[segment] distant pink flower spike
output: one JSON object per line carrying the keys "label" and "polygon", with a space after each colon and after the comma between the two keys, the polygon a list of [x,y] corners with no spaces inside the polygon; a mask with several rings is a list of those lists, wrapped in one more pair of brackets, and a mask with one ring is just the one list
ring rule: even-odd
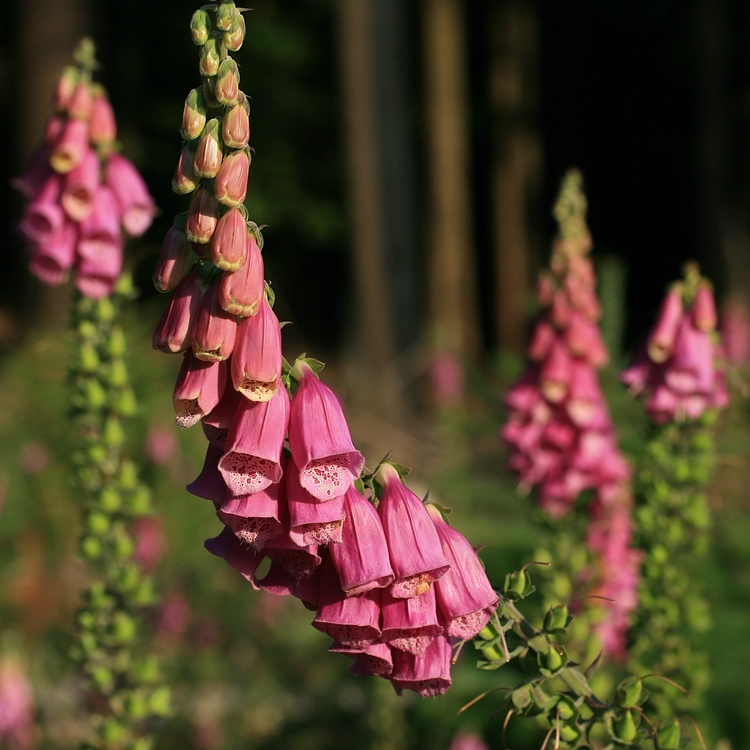
{"label": "distant pink flower spike", "polygon": [[647,342],[647,351],[653,362],[660,363],[666,361],[672,354],[677,331],[683,316],[683,305],[680,291],[674,288],[669,290],[662,303],[656,325]]}
{"label": "distant pink flower spike", "polygon": [[540,389],[545,398],[552,403],[560,403],[567,394],[572,372],[573,361],[564,343],[558,337],[553,344],[546,360],[541,364],[540,375]]}
{"label": "distant pink flower spike", "polygon": [[380,519],[374,507],[352,485],[343,497],[343,508],[346,518],[343,528],[341,544],[333,545],[329,548],[333,562],[338,574],[342,589],[350,596],[357,596],[371,589],[386,587],[393,581],[394,575],[390,562],[387,543]]}
{"label": "distant pink flower spike", "polygon": [[226,453],[218,464],[227,485],[235,496],[246,495],[263,490],[271,484],[279,482],[282,477],[282,456],[284,440],[289,423],[289,398],[285,388],[280,388],[269,402],[242,401],[230,426],[226,444]]}
{"label": "distant pink flower spike", "polygon": [[64,125],[54,145],[50,159],[51,167],[59,174],[65,174],[82,163],[86,153],[89,149],[89,124],[83,120],[69,119]]}
{"label": "distant pink flower spike", "polygon": [[93,144],[101,146],[110,146],[116,138],[117,129],[115,116],[111,105],[105,94],[99,92],[94,96],[92,106],[90,125],[90,139]]}
{"label": "distant pink flower spike", "polygon": [[450,673],[452,653],[450,643],[446,637],[441,636],[434,639],[423,654],[415,655],[399,651],[393,651],[393,671],[391,675],[391,680],[396,692],[400,695],[404,689],[412,690],[422,697],[432,697],[444,694],[450,687],[452,683]]}
{"label": "distant pink flower spike", "polygon": [[472,732],[460,731],[454,737],[448,750],[489,750],[488,746],[480,736],[473,733]]}
{"label": "distant pink flower spike", "polygon": [[331,389],[322,383],[306,363],[301,363],[299,385],[292,400],[289,430],[289,444],[295,464],[300,467],[302,486],[321,502],[342,496],[358,477],[364,466],[364,456],[354,448],[341,406]]}
{"label": "distant pink flower spike", "polygon": [[93,260],[100,259],[117,252],[117,248],[122,248],[123,239],[120,227],[120,210],[113,192],[107,185],[99,185],[94,197],[93,208],[89,214],[80,224],[80,240],[78,244],[78,253],[80,257]]}
{"label": "distant pink flower spike", "polygon": [[112,190],[115,196],[120,209],[124,229],[132,236],[141,236],[150,226],[156,213],[156,206],[140,173],[130,160],[118,154],[114,153],[108,157],[105,167],[105,181]]}
{"label": "distant pink flower spike", "polygon": [[[121,236],[118,242],[109,248],[106,254],[100,255],[91,254],[83,257],[81,251],[84,240],[78,242],[77,249],[80,255],[77,267],[76,287],[83,295],[93,299],[97,299],[111,294],[122,271],[123,259],[123,243]],[[98,250],[103,246],[94,241],[88,241],[87,251],[91,251],[95,246]]]}
{"label": "distant pink flower spike", "polygon": [[185,352],[183,363],[177,378],[173,398],[177,425],[184,428],[189,428],[196,424],[220,402],[226,386],[228,368],[226,362],[207,362],[199,360],[193,356],[191,352]]}
{"label": "distant pink flower spike", "polygon": [[100,182],[100,163],[98,155],[93,149],[89,149],[86,154],[81,164],[66,174],[60,202],[65,212],[72,221],[80,222],[87,218],[92,212]]}
{"label": "distant pink flower spike", "polygon": [[59,175],[52,173],[47,179],[29,205],[25,209],[19,228],[25,239],[30,242],[41,243],[48,241],[62,226],[65,220],[64,212],[60,206],[59,201],[62,185]]}
{"label": "distant pink flower spike", "polygon": [[78,226],[73,222],[65,221],[55,234],[35,249],[29,264],[30,271],[44,283],[55,286],[65,281],[75,261],[75,251],[78,240]]}
{"label": "distant pink flower spike", "polygon": [[11,181],[12,186],[19,191],[29,200],[33,199],[52,175],[55,174],[49,163],[49,147],[45,144],[40,144],[34,151],[24,172],[20,175]]}
{"label": "distant pink flower spike", "polygon": [[707,282],[704,281],[699,284],[691,309],[693,324],[700,330],[709,333],[717,328],[718,317],[713,292]]}
{"label": "distant pink flower spike", "polygon": [[30,750],[33,744],[33,724],[34,700],[31,686],[20,664],[13,657],[5,657],[0,663],[0,743],[11,750]]}
{"label": "distant pink flower spike", "polygon": [[558,335],[550,323],[544,319],[540,319],[535,326],[532,338],[529,344],[527,353],[529,358],[532,362],[541,362],[548,356],[550,349]]}

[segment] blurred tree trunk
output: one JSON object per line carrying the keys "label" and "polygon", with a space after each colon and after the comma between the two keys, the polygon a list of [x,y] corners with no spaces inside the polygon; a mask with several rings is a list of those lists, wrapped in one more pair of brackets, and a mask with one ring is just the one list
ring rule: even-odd
{"label": "blurred tree trunk", "polygon": [[466,359],[476,359],[480,343],[480,329],[478,316],[469,174],[467,71],[464,22],[460,0],[423,0],[424,63],[426,82],[427,124],[427,150],[429,181],[429,215],[428,298],[430,343],[435,350]]}
{"label": "blurred tree trunk", "polygon": [[506,0],[492,6],[489,26],[491,58],[491,67],[489,80],[494,144],[492,179],[492,198],[495,286],[495,322],[498,345],[503,349],[520,354],[525,349],[527,320],[526,307],[530,278],[530,209],[540,182],[541,147],[535,123],[538,104],[537,63],[539,47],[539,31],[534,2],[530,0]]}
{"label": "blurred tree trunk", "polygon": [[[87,5],[86,0],[36,0],[19,4],[20,35],[18,40],[21,77],[19,84],[20,91],[34,93],[18,97],[20,113],[18,135],[20,150],[13,158],[17,159],[16,174],[22,170],[30,154],[43,136],[46,121],[51,113],[56,78],[64,66],[72,62],[72,54],[80,38],[86,33]],[[57,288],[39,285],[39,301],[35,305],[35,320],[42,325],[66,321],[70,295],[68,286]],[[23,267],[18,273],[28,276],[28,272]]]}
{"label": "blurred tree trunk", "polygon": [[395,354],[389,308],[384,259],[385,228],[383,220],[381,187],[378,162],[378,147],[375,60],[373,26],[373,0],[338,0],[340,58],[344,93],[344,111],[351,212],[357,322],[357,381],[360,392],[381,407],[388,403],[393,389],[387,381],[388,366]]}

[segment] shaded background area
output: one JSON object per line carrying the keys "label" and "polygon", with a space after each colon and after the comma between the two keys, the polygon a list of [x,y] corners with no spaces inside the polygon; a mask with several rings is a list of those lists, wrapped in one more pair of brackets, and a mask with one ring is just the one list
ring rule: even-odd
{"label": "shaded background area", "polygon": [[[473,542],[494,541],[483,554],[493,581],[532,559],[536,535],[527,499],[516,497],[495,432],[502,420],[501,397],[525,344],[536,272],[545,263],[553,229],[550,208],[564,170],[576,164],[585,174],[610,347],[617,358],[644,335],[666,286],[687,259],[697,259],[716,283],[720,298],[750,296],[750,47],[750,8],[737,0],[569,0],[565,3],[516,0],[257,0],[248,16],[248,39],[237,57],[251,104],[253,160],[246,208],[264,230],[266,273],[276,292],[289,357],[304,350],[329,362],[328,379],[348,401],[355,441],[373,463],[389,450],[415,468],[416,491],[429,487],[456,509],[457,524]],[[49,291],[28,276],[22,245],[13,231],[22,203],[9,186],[43,131],[55,77],[83,32],[96,38],[103,81],[117,111],[123,151],[139,165],[162,212],[144,239],[129,246],[142,296],[131,313],[132,366],[145,399],[132,439],[137,455],[154,429],[170,430],[172,385],[178,362],[149,351],[150,330],[165,302],[149,282],[162,238],[187,200],[170,192],[183,98],[197,83],[197,54],[186,29],[193,8],[182,0],[111,2],[40,0],[2,5],[6,32],[0,40],[0,218],[6,230],[0,286],[0,485],[7,499],[0,520],[0,629],[17,634],[34,656],[31,675],[45,688],[43,725],[58,734],[45,747],[59,747],[75,733],[72,683],[65,682],[68,626],[82,572],[71,560],[77,521],[76,497],[63,478],[67,434],[63,369],[68,289]],[[166,554],[159,577],[170,609],[152,613],[153,647],[164,653],[179,712],[163,748],[444,748],[456,726],[455,709],[478,692],[520,676],[477,673],[466,659],[447,700],[396,702],[386,686],[353,684],[342,661],[325,654],[326,642],[289,603],[251,594],[202,550],[202,540],[218,531],[211,510],[180,489],[200,470],[199,438],[184,433],[168,462],[147,464],[165,517]],[[712,737],[747,747],[750,686],[741,665],[749,663],[750,582],[744,569],[750,547],[747,519],[747,407],[740,402],[723,429],[729,456],[714,487],[717,550],[706,571],[717,626],[709,644],[715,667],[715,691],[706,718]],[[468,365],[466,413],[435,418],[428,386],[433,354],[457,357]],[[636,445],[644,422],[613,382],[609,390],[626,443]],[[483,731],[493,748],[503,746],[494,702],[460,721]],[[511,727],[510,747],[539,746],[534,728]],[[25,460],[29,445],[45,447],[50,460],[38,471]]]}

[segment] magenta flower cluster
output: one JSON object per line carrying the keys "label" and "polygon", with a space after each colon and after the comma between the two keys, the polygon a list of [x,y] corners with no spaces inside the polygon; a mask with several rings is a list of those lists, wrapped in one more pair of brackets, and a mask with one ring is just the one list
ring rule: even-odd
{"label": "magenta flower cluster", "polygon": [[600,488],[628,480],[630,471],[617,447],[613,425],[598,382],[597,369],[606,363],[608,356],[597,324],[601,311],[595,291],[595,273],[589,256],[590,238],[587,234],[578,240],[559,239],[554,243],[550,271],[541,276],[536,292],[541,310],[528,350],[528,365],[521,379],[509,392],[505,401],[510,416],[501,434],[509,448],[509,466],[519,475],[522,488],[538,487],[539,504],[553,516],[563,516],[583,490]]}
{"label": "magenta flower cluster", "polygon": [[15,750],[26,750],[34,746],[34,702],[31,686],[21,665],[17,659],[9,655],[0,659],[0,746]]}
{"label": "magenta flower cluster", "polygon": [[716,330],[717,313],[712,290],[708,282],[701,279],[694,290],[689,281],[676,283],[668,292],[662,304],[656,325],[630,367],[622,373],[621,379],[635,394],[643,394],[646,399],[646,410],[656,424],[698,419],[709,409],[724,409],[729,403],[722,351]]}
{"label": "magenta flower cluster", "polygon": [[[471,545],[407,489],[393,465],[383,463],[376,476],[383,493],[379,500],[360,481],[365,459],[353,444],[345,417],[335,394],[317,377],[318,362],[300,357],[288,371],[283,366],[280,324],[272,309],[272,297],[265,284],[261,234],[244,210],[249,164],[249,107],[239,87],[239,70],[226,51],[240,48],[245,24],[234,3],[224,1],[215,10],[215,33],[206,9],[195,12],[191,24],[192,40],[201,47],[202,86],[193,90],[185,101],[181,134],[185,140],[173,182],[176,193],[193,193],[188,212],[177,218],[166,236],[154,279],[157,290],[174,293],[154,333],[154,348],[184,355],[174,392],[176,423],[186,428],[200,423],[208,442],[203,471],[187,490],[212,502],[225,530],[205,546],[243,574],[256,589],[297,597],[316,613],[313,625],[335,639],[331,649],[355,659],[354,672],[387,676],[398,690],[411,689],[422,695],[437,695],[450,687],[451,639],[470,639],[486,625],[499,602]],[[265,559],[271,563],[263,577],[257,571]],[[221,117],[208,118],[208,109],[221,110]]]}
{"label": "magenta flower cluster", "polygon": [[76,286],[86,297],[97,298],[110,295],[122,270],[124,234],[140,237],[151,224],[155,211],[155,205],[139,172],[129,160],[114,151],[117,123],[103,87],[91,83],[88,70],[71,67],[66,69],[58,80],[55,99],[56,111],[48,121],[43,142],[36,150],[27,169],[13,184],[29,199],[19,228],[30,249],[30,270],[45,284],[57,285],[65,281],[72,269],[76,270]]}

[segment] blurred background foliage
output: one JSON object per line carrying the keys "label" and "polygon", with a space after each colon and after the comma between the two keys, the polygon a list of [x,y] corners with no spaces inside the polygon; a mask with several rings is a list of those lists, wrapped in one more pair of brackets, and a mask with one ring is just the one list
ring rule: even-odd
{"label": "blurred background foliage", "polygon": [[[373,465],[390,449],[398,461],[415,466],[411,487],[455,509],[451,520],[475,544],[491,542],[482,555],[494,583],[532,559],[539,531],[530,497],[518,497],[496,432],[503,420],[502,394],[518,372],[531,311],[533,279],[547,255],[553,224],[548,210],[564,169],[575,163],[586,177],[607,341],[617,366],[651,323],[665,285],[688,258],[698,259],[723,296],[748,300],[750,250],[750,6],[737,0],[659,0],[543,2],[536,0],[258,0],[247,17],[249,37],[238,57],[251,103],[253,161],[247,208],[264,230],[266,270],[278,297],[288,357],[304,350],[329,361],[326,377],[346,401],[355,442]],[[129,364],[141,407],[130,433],[132,455],[141,457],[160,510],[165,551],[156,573],[164,601],[149,616],[149,648],[162,655],[177,713],[163,733],[159,748],[444,749],[459,726],[478,730],[493,749],[502,747],[501,692],[456,718],[458,708],[482,690],[519,680],[518,671],[478,672],[467,648],[447,696],[437,699],[395,698],[388,685],[349,676],[346,658],[326,654],[327,638],[309,626],[312,616],[288,601],[252,591],[228,566],[204,552],[202,541],[220,530],[209,505],[182,490],[202,466],[202,438],[173,428],[170,395],[179,362],[150,350],[150,334],[164,303],[149,283],[162,237],[186,201],[170,192],[183,98],[196,83],[196,54],[186,27],[194,7],[182,1],[41,0],[3,4],[4,33],[0,39],[0,218],[6,230],[0,295],[0,648],[21,650],[30,672],[38,700],[39,747],[70,747],[81,732],[81,705],[66,653],[84,571],[74,554],[80,509],[69,476],[70,425],[65,420],[68,292],[41,288],[26,272],[24,251],[13,230],[22,205],[9,186],[42,134],[55,78],[82,33],[95,37],[125,152],[139,165],[162,212],[146,237],[129,248],[141,296],[128,313]],[[710,492],[716,517],[712,551],[702,576],[715,624],[706,638],[715,680],[702,723],[712,744],[738,750],[750,744],[750,608],[747,403],[738,395],[719,425],[721,458]],[[430,361],[434,350],[458,357],[466,364],[466,396],[460,409],[436,410],[430,391]],[[620,390],[613,369],[604,378],[624,451],[635,460],[642,445],[645,418]],[[510,721],[508,747],[538,747],[542,736],[532,722]]]}

